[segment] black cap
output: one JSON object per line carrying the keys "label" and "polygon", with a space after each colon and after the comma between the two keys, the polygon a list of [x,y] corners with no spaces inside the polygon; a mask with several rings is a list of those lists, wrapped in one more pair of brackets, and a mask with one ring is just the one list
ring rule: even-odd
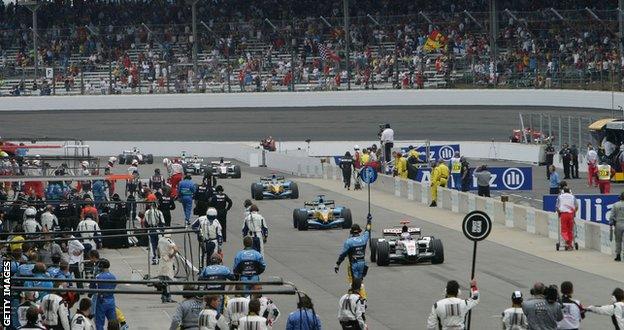
{"label": "black cap", "polygon": [[351,226],[350,233],[352,234],[361,233],[361,228],[358,224],[354,224]]}
{"label": "black cap", "polygon": [[110,268],[110,263],[107,259],[103,258],[99,260],[99,267],[102,269],[106,269]]}

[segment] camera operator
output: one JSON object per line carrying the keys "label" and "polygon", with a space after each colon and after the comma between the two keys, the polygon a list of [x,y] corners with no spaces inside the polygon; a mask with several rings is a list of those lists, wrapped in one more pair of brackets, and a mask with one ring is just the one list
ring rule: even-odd
{"label": "camera operator", "polygon": [[378,133],[379,138],[383,147],[383,162],[387,163],[391,161],[391,152],[394,145],[394,132],[390,125],[391,124],[384,124],[380,125],[380,129]]}
{"label": "camera operator", "polygon": [[556,286],[552,285],[546,288],[543,283],[537,282],[530,291],[533,296],[533,298],[526,301],[521,305],[524,313],[527,317],[529,326],[528,330],[557,330],[557,323],[563,319],[562,305],[559,301],[558,290]]}

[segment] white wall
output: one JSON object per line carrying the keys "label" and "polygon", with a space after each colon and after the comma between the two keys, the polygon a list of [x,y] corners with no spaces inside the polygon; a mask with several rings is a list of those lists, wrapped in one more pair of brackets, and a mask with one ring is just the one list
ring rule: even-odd
{"label": "white wall", "polygon": [[0,103],[0,111],[25,110],[87,110],[110,109],[168,109],[201,108],[280,107],[358,106],[390,106],[447,105],[541,106],[596,108],[610,109],[624,103],[624,93],[613,93],[614,102],[612,106],[612,92],[607,92],[572,90],[497,90],[389,90],[318,92],[247,93],[226,94],[222,93],[200,94],[103,95],[83,96],[49,96],[3,97]]}

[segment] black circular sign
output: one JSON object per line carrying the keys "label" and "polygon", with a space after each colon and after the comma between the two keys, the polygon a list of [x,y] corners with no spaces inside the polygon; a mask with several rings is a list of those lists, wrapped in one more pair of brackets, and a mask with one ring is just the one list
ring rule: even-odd
{"label": "black circular sign", "polygon": [[462,230],[464,234],[469,240],[476,241],[480,241],[488,237],[491,231],[492,227],[492,223],[490,218],[485,212],[481,211],[472,211],[465,216],[463,220],[462,226]]}

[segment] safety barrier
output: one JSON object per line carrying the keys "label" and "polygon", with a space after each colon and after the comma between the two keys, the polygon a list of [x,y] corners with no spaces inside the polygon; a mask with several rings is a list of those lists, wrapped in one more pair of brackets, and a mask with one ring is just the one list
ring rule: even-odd
{"label": "safety barrier", "polygon": [[574,90],[497,89],[489,90],[451,90],[447,89],[439,90],[428,89],[426,90],[375,90],[353,91],[316,92],[265,93],[209,94],[170,94],[124,95],[60,96],[41,96],[5,98],[0,103],[0,111],[47,110],[101,110],[142,109],[205,109],[216,108],[227,109],[236,108],[295,107],[398,106],[483,106],[564,107],[602,109],[612,109],[624,103],[624,93],[619,92],[613,93],[609,92]]}
{"label": "safety barrier", "polygon": [[[517,229],[532,234],[550,238],[556,240],[558,236],[557,217],[555,213],[543,211],[530,207],[478,196],[474,194],[446,188],[438,187],[438,207],[457,213],[467,213],[474,210],[479,210],[487,212],[495,223],[511,228]],[[386,175],[379,175],[377,180],[370,188],[426,205],[430,204],[430,187],[415,181]],[[581,248],[592,249],[607,254],[613,254],[612,249],[609,230],[608,226],[582,220],[576,219],[577,242]],[[342,171],[336,166],[327,166],[327,173],[324,177],[342,181]]]}

